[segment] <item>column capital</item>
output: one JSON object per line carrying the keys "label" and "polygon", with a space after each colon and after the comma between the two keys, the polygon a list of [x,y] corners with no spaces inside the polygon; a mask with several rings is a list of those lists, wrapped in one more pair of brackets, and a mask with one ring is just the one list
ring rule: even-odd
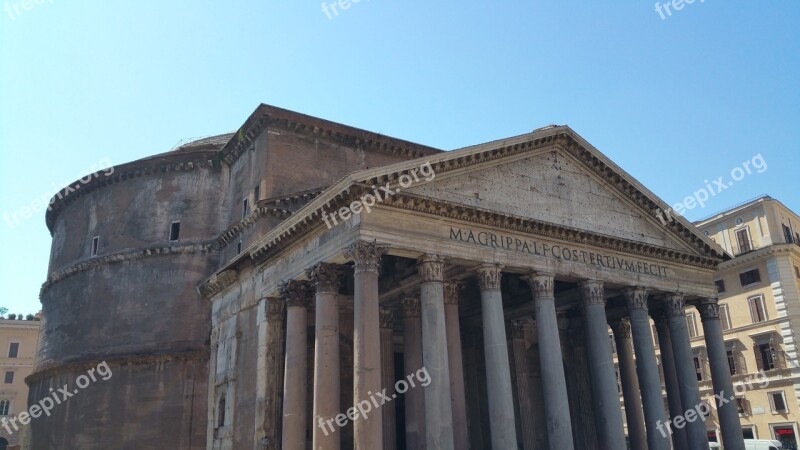
{"label": "column capital", "polygon": [[463,283],[456,281],[451,281],[444,283],[444,304],[458,304],[460,291],[463,287]]}
{"label": "column capital", "polygon": [[267,322],[283,321],[284,304],[280,298],[274,297],[268,297],[264,299],[265,301],[265,318]]}
{"label": "column capital", "polygon": [[318,264],[306,270],[307,277],[314,283],[317,293],[322,293],[337,294],[339,291],[340,283],[340,279],[343,272],[342,266],[336,264],[324,263],[318,263]]}
{"label": "column capital", "polygon": [[481,291],[490,290],[501,290],[501,283],[503,264],[484,263],[473,270],[478,274],[479,286]]}
{"label": "column capital", "polygon": [[709,298],[700,302],[696,306],[700,314],[701,320],[704,322],[708,320],[719,320],[719,306],[717,298]]}
{"label": "column capital", "polygon": [[421,278],[421,282],[443,282],[443,273],[445,258],[439,255],[431,254],[424,254],[417,259],[418,268],[418,272]]}
{"label": "column capital", "polygon": [[421,311],[420,298],[416,296],[407,296],[400,301],[404,318],[416,318],[421,316]]}
{"label": "column capital", "polygon": [[667,319],[674,317],[685,317],[686,314],[684,310],[685,306],[684,295],[681,293],[671,293],[666,296],[664,300],[664,309]]}
{"label": "column capital", "polygon": [[355,242],[345,249],[343,253],[346,258],[354,261],[355,272],[373,272],[378,273],[380,263],[380,259],[388,250],[388,245],[383,244],[379,244],[375,241],[368,241],[360,240]]}
{"label": "column capital", "polygon": [[648,311],[647,301],[649,293],[649,290],[641,287],[637,287],[633,288],[629,288],[624,290],[625,299],[629,310],[641,310]]}
{"label": "column capital", "polygon": [[527,276],[521,278],[528,283],[532,291],[534,299],[554,298],[554,274],[539,272],[535,272]]}
{"label": "column capital", "polygon": [[394,322],[394,310],[387,308],[380,308],[379,313],[380,328],[389,328],[389,329],[393,328]]}
{"label": "column capital", "polygon": [[582,302],[582,306],[585,307],[592,305],[598,305],[605,306],[606,302],[604,295],[603,281],[593,280],[586,280],[579,283]]}
{"label": "column capital", "polygon": [[282,283],[279,288],[282,297],[286,305],[286,308],[303,307],[308,307],[312,296],[313,290],[311,282],[307,281],[290,280]]}
{"label": "column capital", "polygon": [[526,330],[531,327],[530,321],[523,319],[517,319],[510,321],[510,327],[509,325],[510,334],[512,339],[524,339]]}
{"label": "column capital", "polygon": [[631,339],[632,337],[631,325],[629,319],[623,318],[612,323],[611,327],[615,337],[623,339]]}

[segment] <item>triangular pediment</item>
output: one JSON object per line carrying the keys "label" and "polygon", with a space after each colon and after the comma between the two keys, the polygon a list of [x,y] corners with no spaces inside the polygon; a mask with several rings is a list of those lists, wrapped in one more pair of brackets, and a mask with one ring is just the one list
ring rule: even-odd
{"label": "triangular pediment", "polygon": [[440,200],[449,204],[458,204],[478,209],[555,225],[682,252],[698,254],[697,239],[687,239],[686,229],[683,236],[677,234],[674,227],[667,226],[656,217],[657,209],[646,210],[609,182],[610,173],[599,174],[559,146],[547,148],[467,166],[461,170],[451,171],[428,182],[410,187],[406,192],[410,195]]}

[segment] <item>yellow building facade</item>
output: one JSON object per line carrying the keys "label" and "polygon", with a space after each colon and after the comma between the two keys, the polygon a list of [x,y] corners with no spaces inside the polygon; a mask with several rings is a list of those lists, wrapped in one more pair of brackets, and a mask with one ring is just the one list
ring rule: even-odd
{"label": "yellow building facade", "polygon": [[28,389],[25,378],[32,373],[37,349],[40,320],[18,320],[0,319],[0,419],[6,419],[7,428],[0,426],[0,450],[25,448],[24,444],[27,440],[27,426],[17,424],[18,430],[7,421],[11,418],[15,418],[20,412],[27,411]]}
{"label": "yellow building facade", "polygon": [[[800,324],[800,217],[778,201],[768,196],[764,196],[694,224],[704,233],[720,245],[735,258],[720,265],[716,281],[718,287],[721,312],[730,366],[735,383],[758,377],[760,381],[736,394],[742,427],[746,438],[781,440],[784,449],[798,449],[798,419],[800,415],[800,366],[798,362],[796,341]],[[697,353],[702,354],[702,337],[692,340]],[[716,432],[715,425],[707,422],[710,435]],[[710,382],[700,385],[710,391]],[[702,333],[702,327],[697,320],[698,334]]]}
{"label": "yellow building facade", "polygon": [[[800,366],[796,341],[800,327],[800,217],[770,196],[763,196],[694,223],[702,232],[722,247],[732,258],[720,265],[715,280],[719,293],[720,315],[735,392],[725,399],[736,403],[745,439],[773,439],[781,441],[784,449],[796,450],[800,441],[798,422],[800,415]],[[702,324],[696,308],[686,308],[689,332],[702,399],[710,411],[705,420],[709,441],[719,442],[720,431],[716,411],[718,400],[714,397]],[[653,324],[664,396],[667,395],[655,325]],[[666,399],[665,410],[670,411]]]}

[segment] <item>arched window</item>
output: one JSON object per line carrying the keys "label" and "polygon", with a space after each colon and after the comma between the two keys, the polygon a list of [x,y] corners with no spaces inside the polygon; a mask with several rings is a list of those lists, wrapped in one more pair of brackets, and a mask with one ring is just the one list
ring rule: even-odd
{"label": "arched window", "polygon": [[6,416],[9,414],[10,408],[10,400],[0,400],[0,416]]}
{"label": "arched window", "polygon": [[225,409],[226,405],[225,400],[225,395],[223,394],[219,400],[217,414],[217,428],[223,427],[225,424]]}

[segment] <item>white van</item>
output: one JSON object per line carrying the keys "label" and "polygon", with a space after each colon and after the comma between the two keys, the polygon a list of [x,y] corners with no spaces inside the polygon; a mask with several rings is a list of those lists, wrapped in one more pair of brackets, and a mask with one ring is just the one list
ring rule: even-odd
{"label": "white van", "polygon": [[745,446],[745,450],[779,450],[783,448],[781,442],[776,440],[762,440],[744,439]]}

